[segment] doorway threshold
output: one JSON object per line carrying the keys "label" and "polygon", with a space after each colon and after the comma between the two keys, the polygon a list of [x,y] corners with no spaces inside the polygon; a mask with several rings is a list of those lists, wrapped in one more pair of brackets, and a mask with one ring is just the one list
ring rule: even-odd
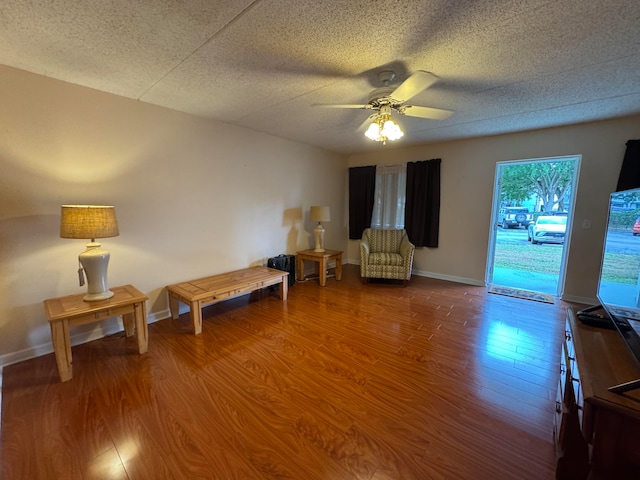
{"label": "doorway threshold", "polygon": [[534,291],[494,285],[490,285],[488,288],[488,292],[490,293],[513,297],[528,300],[546,303],[554,304],[555,300],[552,295]]}

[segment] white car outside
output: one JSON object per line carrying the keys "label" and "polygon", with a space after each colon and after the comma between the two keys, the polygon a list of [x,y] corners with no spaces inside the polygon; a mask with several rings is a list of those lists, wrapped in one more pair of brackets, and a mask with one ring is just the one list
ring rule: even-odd
{"label": "white car outside", "polygon": [[528,230],[528,239],[532,244],[551,243],[560,244],[564,243],[566,233],[567,215],[551,215],[549,216],[540,216],[534,224],[529,225]]}

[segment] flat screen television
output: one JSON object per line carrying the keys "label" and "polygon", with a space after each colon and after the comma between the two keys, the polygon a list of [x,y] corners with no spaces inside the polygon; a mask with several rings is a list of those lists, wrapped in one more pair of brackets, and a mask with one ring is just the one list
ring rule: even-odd
{"label": "flat screen television", "polygon": [[[640,364],[640,188],[612,193],[610,196],[609,209],[597,294],[598,299],[614,325],[637,360]],[[640,378],[621,385],[612,386],[609,390],[620,393],[640,387]]]}

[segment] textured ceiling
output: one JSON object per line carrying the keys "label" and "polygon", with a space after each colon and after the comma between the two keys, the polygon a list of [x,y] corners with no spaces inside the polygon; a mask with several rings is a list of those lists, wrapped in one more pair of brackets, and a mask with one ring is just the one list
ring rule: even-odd
{"label": "textured ceiling", "polygon": [[399,82],[416,70],[430,71],[441,80],[408,103],[453,110],[455,115],[444,121],[418,119],[402,116],[398,120],[407,134],[396,145],[407,145],[569,124],[640,113],[640,3],[636,0],[382,0],[233,0],[99,0],[1,0],[0,5],[0,64],[204,117],[208,117],[342,153],[349,153],[389,147],[366,139],[358,129],[371,112],[366,110],[318,108],[313,103],[366,103],[369,92],[380,85],[375,74],[381,70],[394,69]]}

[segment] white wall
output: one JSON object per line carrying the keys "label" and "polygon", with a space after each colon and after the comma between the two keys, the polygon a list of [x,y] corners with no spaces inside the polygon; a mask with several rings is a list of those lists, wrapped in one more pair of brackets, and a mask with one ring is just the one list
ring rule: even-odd
{"label": "white wall", "polygon": [[[608,207],[608,196],[615,188],[627,140],[640,138],[640,116],[497,136],[440,143],[408,148],[381,148],[376,152],[349,156],[349,166],[392,164],[438,158],[442,158],[440,243],[437,249],[420,248],[416,250],[414,269],[425,275],[459,280],[470,283],[484,284],[496,163],[502,161],[542,158],[570,155],[581,155],[582,159],[568,262],[564,298],[571,300],[594,301]],[[347,258],[353,263],[359,263],[358,241],[349,241]],[[581,229],[584,219],[591,220],[592,229]]]}
{"label": "white wall", "polygon": [[[110,251],[109,284],[113,286],[131,283],[150,297],[147,308],[151,320],[167,316],[166,284],[265,263],[268,257],[312,247],[314,225],[307,219],[310,204],[330,205],[333,220],[326,227],[326,244],[332,248],[346,250],[348,236],[343,215],[347,168],[346,158],[304,145],[12,69],[0,66],[0,287],[0,365],[51,351],[50,334],[42,303],[45,298],[84,292],[87,287],[78,287],[77,258],[86,241],[59,238],[60,204],[114,204],[121,236],[101,240],[104,247]],[[95,324],[76,330],[75,343],[97,337],[118,324]]]}
{"label": "white wall", "polygon": [[[149,296],[148,311],[151,320],[167,316],[166,285],[186,279],[264,263],[268,257],[313,246],[313,225],[308,220],[308,207],[313,204],[331,205],[333,221],[326,225],[326,245],[347,251],[346,262],[359,263],[357,241],[347,241],[346,212],[347,160],[338,155],[296,143],[0,66],[0,303],[0,365],[51,351],[49,329],[42,306],[43,299],[85,291],[77,284],[77,256],[84,248],[84,241],[59,239],[59,205],[67,203],[115,204],[121,236],[101,241],[111,253],[110,285],[132,283]],[[615,187],[627,139],[640,138],[640,117],[629,118],[528,132],[404,148],[383,147],[377,152],[349,156],[348,166],[395,163],[442,158],[442,199],[440,248],[417,250],[414,266],[419,273],[481,284],[484,280],[495,164],[502,161],[580,154],[582,159],[565,291],[566,298],[585,299],[594,298],[606,215],[607,196]],[[103,335],[105,326],[99,323],[76,331],[75,342]],[[592,221],[592,229],[580,229],[584,218]]]}

